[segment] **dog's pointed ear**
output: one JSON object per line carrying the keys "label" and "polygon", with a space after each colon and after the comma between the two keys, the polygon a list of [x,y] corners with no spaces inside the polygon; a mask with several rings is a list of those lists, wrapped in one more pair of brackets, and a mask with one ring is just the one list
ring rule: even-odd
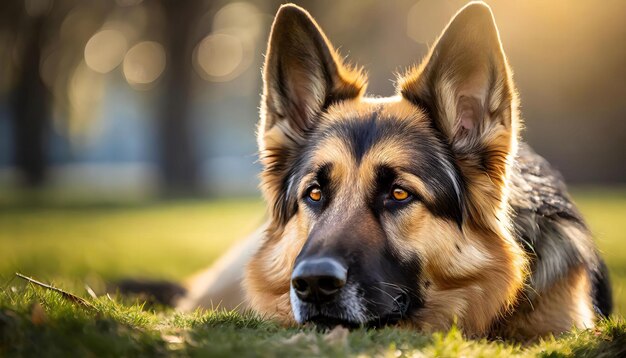
{"label": "dog's pointed ear", "polygon": [[314,20],[305,10],[295,5],[288,4],[280,7],[273,23],[264,68],[264,86],[261,107],[261,119],[258,129],[258,139],[261,161],[265,168],[262,178],[262,186],[270,201],[280,197],[288,170],[310,130],[315,127],[324,110],[333,103],[361,96],[366,86],[366,81],[362,71],[345,66],[341,59]]}
{"label": "dog's pointed ear", "polygon": [[500,199],[506,177],[508,157],[515,152],[517,140],[517,100],[510,70],[502,48],[497,28],[490,8],[485,3],[473,2],[461,9],[450,22],[422,64],[410,70],[399,82],[399,91],[402,96],[427,112],[434,125],[450,143],[452,150],[467,181],[476,183],[484,179],[486,172],[488,183],[476,187],[494,189],[489,195]]}
{"label": "dog's pointed ear", "polygon": [[471,3],[459,11],[448,25],[432,49],[429,56],[417,67],[411,70],[400,81],[400,92],[405,98],[427,110],[434,118],[436,127],[452,141],[479,136],[500,124],[506,129],[510,128],[513,120],[511,112],[514,108],[515,92],[510,72],[501,44],[497,28],[489,7],[483,3]]}
{"label": "dog's pointed ear", "polygon": [[305,10],[295,5],[289,4],[280,7],[273,23],[264,68],[264,88],[262,104],[262,119],[259,130],[259,144],[263,147],[271,143],[263,143],[269,140],[270,132],[276,130],[284,132],[288,140],[301,141],[308,130],[314,127],[321,112],[331,103],[360,96],[365,88],[365,79],[361,72],[344,66],[336,52],[314,20]]}

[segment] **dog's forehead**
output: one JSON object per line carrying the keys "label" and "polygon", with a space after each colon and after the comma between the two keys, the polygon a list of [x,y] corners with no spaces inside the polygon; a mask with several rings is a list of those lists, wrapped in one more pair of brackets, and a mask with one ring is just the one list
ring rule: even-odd
{"label": "dog's forehead", "polygon": [[404,120],[412,122],[416,124],[425,123],[427,118],[423,110],[417,107],[407,100],[400,96],[395,96],[391,97],[362,97],[352,100],[342,101],[332,105],[328,109],[324,118],[327,124],[349,120],[368,119],[375,114],[380,120],[391,119]]}
{"label": "dog's forehead", "polygon": [[433,132],[426,115],[422,110],[400,97],[389,97],[385,98],[365,98],[337,103],[329,107],[310,142],[309,151],[314,162],[337,162],[359,168],[363,162],[392,165],[392,162],[407,162],[421,152],[437,150],[436,146],[431,145],[434,141]]}

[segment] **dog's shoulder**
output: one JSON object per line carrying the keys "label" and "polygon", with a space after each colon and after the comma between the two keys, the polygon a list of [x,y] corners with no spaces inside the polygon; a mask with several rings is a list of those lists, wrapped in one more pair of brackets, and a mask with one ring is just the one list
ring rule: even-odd
{"label": "dog's shoulder", "polygon": [[550,165],[548,161],[539,155],[526,143],[520,143],[515,162],[513,164],[510,202],[516,215],[532,214],[539,217],[550,218],[554,220],[562,219],[586,229],[582,216],[574,204],[568,193],[566,185],[561,174]]}
{"label": "dog's shoulder", "polygon": [[527,252],[531,260],[530,290],[525,293],[531,300],[535,295],[539,296],[577,268],[583,267],[591,282],[593,303],[597,312],[607,316],[612,309],[611,292],[606,266],[598,254],[592,235],[578,209],[569,194],[562,176],[548,161],[539,155],[527,144],[521,142],[512,170],[509,201],[512,209],[514,230],[517,239]]}
{"label": "dog's shoulder", "polygon": [[[537,154],[526,144],[521,143],[512,170],[510,180],[509,202],[512,210],[514,230],[517,239],[531,257],[533,286],[537,289],[547,288],[555,280],[566,274],[571,267],[584,263],[592,266],[596,264],[597,256],[591,235],[580,213],[570,197],[561,174],[550,165],[544,158]],[[549,258],[549,265],[542,266]]]}

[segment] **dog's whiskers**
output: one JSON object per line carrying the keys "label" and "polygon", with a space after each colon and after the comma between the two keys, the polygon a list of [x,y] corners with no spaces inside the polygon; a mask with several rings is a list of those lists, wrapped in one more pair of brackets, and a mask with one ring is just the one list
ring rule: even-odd
{"label": "dog's whiskers", "polygon": [[376,289],[385,294],[392,299],[392,300],[397,307],[400,314],[400,318],[402,319],[404,315],[403,312],[402,306],[398,301],[397,299],[387,292],[379,287],[373,286]]}

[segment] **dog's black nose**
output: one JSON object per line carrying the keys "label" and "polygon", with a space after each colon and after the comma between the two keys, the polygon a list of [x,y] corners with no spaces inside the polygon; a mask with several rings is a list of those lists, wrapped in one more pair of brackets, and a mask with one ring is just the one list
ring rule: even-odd
{"label": "dog's black nose", "polygon": [[347,279],[347,268],[342,263],[335,259],[326,257],[316,258],[306,259],[297,264],[292,275],[292,285],[297,296],[302,300],[307,302],[318,303],[328,302],[335,297],[346,283]]}

